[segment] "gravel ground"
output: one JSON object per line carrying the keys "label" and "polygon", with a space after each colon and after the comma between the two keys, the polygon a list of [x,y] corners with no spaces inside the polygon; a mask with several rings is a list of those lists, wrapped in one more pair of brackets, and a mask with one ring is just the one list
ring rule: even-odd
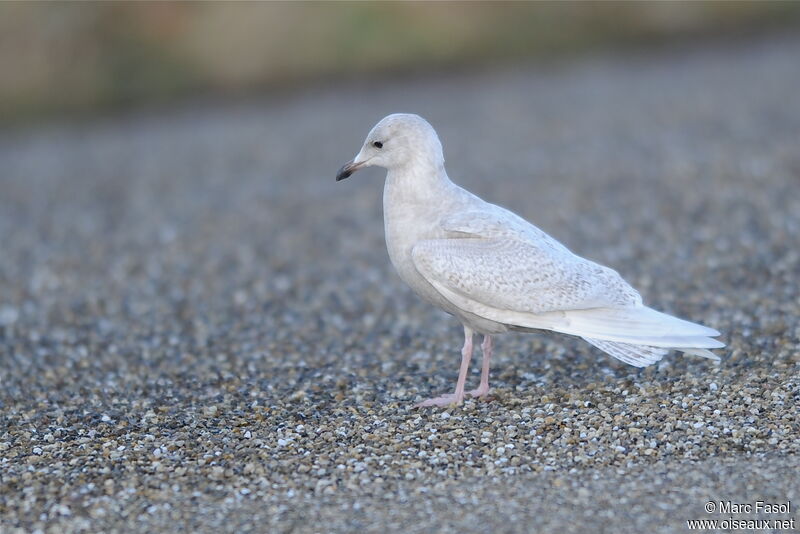
{"label": "gravel ground", "polygon": [[[703,509],[708,500],[799,502],[800,309],[800,104],[800,38],[789,38],[619,57],[598,57],[565,67],[528,65],[485,72],[322,88],[260,102],[206,105],[0,134],[0,531],[5,532],[464,532],[594,531],[682,532],[688,519],[727,518]],[[417,111],[438,127],[453,180],[527,217],[577,252],[618,269],[655,308],[715,327],[729,345],[720,364],[673,354],[654,367],[635,370],[567,336],[512,334],[497,340],[492,399],[453,409],[413,410],[413,402],[452,389],[460,358],[461,327],[455,320],[419,301],[392,272],[383,243],[380,170],[368,170],[336,185],[333,174],[355,153],[373,122],[393,111]],[[791,519],[791,513],[735,516]]]}

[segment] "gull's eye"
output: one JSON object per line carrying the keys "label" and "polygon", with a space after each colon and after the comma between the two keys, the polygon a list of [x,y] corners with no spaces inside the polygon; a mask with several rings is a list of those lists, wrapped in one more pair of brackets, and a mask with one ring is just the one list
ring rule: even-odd
{"label": "gull's eye", "polygon": [[380,149],[383,147],[383,143],[379,141],[376,141],[371,144],[376,148]]}

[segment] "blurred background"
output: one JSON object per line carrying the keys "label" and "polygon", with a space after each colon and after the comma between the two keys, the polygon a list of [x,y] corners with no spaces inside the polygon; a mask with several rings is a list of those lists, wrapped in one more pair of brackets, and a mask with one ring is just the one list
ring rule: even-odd
{"label": "blurred background", "polygon": [[662,44],[795,29],[800,21],[800,2],[494,3],[259,3],[197,2],[86,3],[6,2],[0,6],[0,122],[17,125],[54,116],[77,116],[210,95],[238,96],[285,90],[335,80],[470,68],[529,59],[556,61],[615,47],[628,50]]}

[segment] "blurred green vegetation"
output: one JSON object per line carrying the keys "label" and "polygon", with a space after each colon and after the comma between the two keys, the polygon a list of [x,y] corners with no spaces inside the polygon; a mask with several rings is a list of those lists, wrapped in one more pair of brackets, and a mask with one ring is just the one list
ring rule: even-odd
{"label": "blurred green vegetation", "polygon": [[558,58],[611,46],[631,47],[674,40],[729,36],[800,26],[800,2],[755,2],[497,3],[393,3],[234,3],[228,2],[44,3],[0,3],[0,122],[17,122],[59,114],[92,112],[201,94],[238,94],[341,77],[371,75],[477,65],[528,58]]}

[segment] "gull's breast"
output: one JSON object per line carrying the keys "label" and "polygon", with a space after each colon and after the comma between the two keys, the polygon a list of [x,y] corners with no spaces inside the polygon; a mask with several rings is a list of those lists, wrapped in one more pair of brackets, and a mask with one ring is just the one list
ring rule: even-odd
{"label": "gull's breast", "polygon": [[429,210],[421,209],[413,204],[385,202],[384,201],[384,222],[386,246],[391,261],[401,279],[423,298],[443,308],[450,306],[418,271],[414,265],[411,252],[414,246],[421,241],[443,237],[443,232],[438,229],[438,216],[434,221]]}
{"label": "gull's breast", "polygon": [[508,331],[508,326],[480,317],[461,309],[443,297],[417,269],[412,258],[412,251],[415,245],[422,241],[447,237],[447,233],[440,226],[440,210],[429,206],[423,206],[414,203],[396,202],[384,191],[384,222],[386,246],[391,261],[401,279],[424,300],[457,317],[465,324],[482,334],[493,334]]}

